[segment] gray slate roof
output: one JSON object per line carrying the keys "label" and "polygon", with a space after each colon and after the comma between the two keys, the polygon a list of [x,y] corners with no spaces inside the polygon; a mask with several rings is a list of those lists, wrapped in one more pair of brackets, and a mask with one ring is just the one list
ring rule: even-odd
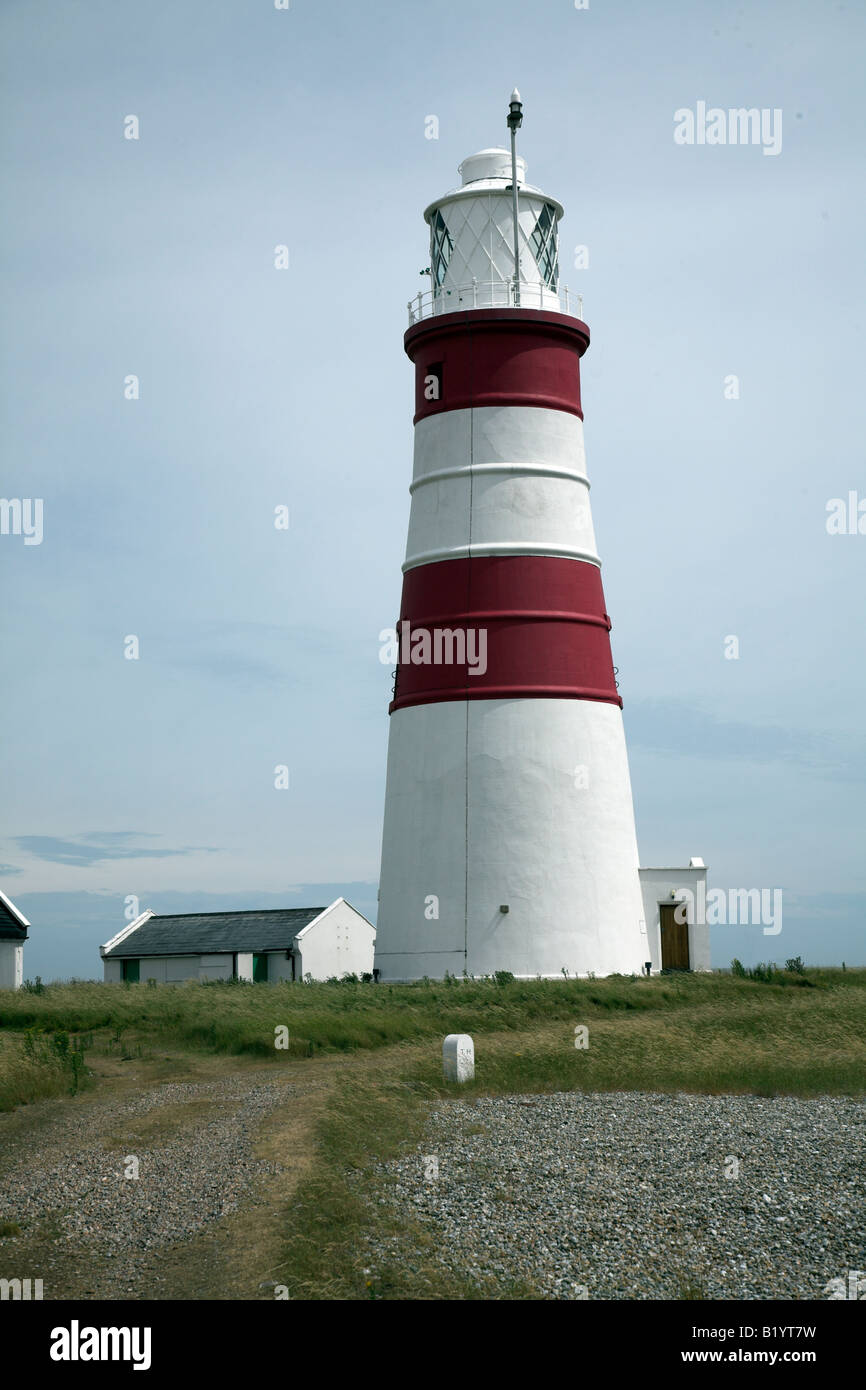
{"label": "gray slate roof", "polygon": [[28,935],[27,930],[0,900],[0,940],[10,940],[20,942],[26,940]]}
{"label": "gray slate roof", "polygon": [[155,956],[249,952],[259,953],[289,948],[297,934],[325,909],[321,907],[306,908],[185,914],[179,915],[154,915],[114,947],[104,953],[105,958],[133,958]]}

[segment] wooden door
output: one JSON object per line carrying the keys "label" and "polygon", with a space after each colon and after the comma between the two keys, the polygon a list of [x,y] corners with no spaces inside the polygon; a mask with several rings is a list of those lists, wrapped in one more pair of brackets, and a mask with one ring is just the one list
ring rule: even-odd
{"label": "wooden door", "polygon": [[662,969],[671,969],[690,970],[688,934],[688,924],[677,920],[676,915],[679,903],[660,904],[661,942]]}

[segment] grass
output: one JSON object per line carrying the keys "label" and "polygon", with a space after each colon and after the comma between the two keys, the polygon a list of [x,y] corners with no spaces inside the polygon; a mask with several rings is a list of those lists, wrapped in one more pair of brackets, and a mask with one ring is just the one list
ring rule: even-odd
{"label": "grass", "polygon": [[[479,1059],[479,1074],[500,1089],[637,1089],[851,1094],[862,1090],[865,1058],[861,1027],[866,970],[773,971],[766,979],[718,974],[552,981],[470,980],[399,985],[346,983],[147,986],[77,982],[43,987],[40,992],[0,991],[0,1095],[0,1110],[86,1082],[75,1048],[98,1034],[97,1047],[119,1047],[124,1057],[169,1044],[216,1053],[247,1054],[286,1064],[315,1055],[366,1050],[467,1032],[475,1036],[561,1027],[566,1041],[578,1022],[589,1027],[590,1045],[584,1052],[562,1043],[530,1046],[493,1075],[490,1060]],[[275,1049],[275,1031],[288,1028],[289,1048]]]}
{"label": "grass", "polygon": [[176,987],[79,982],[46,986],[41,993],[0,990],[0,1029],[79,1032],[108,1029],[225,1052],[274,1056],[274,1029],[281,1024],[289,1028],[289,1056],[376,1047],[458,1031],[478,1033],[525,1029],[536,1022],[592,1020],[609,1014],[636,1013],[669,1014],[683,1008],[719,1005],[740,1010],[743,1024],[758,1019],[776,999],[791,1007],[797,985],[828,994],[843,989],[856,992],[866,987],[866,970],[812,970],[802,974],[778,971],[770,982],[719,974],[653,977],[615,976],[599,980],[527,981],[460,980],[402,985],[342,983],[328,984],[281,983],[273,985],[188,983]]}
{"label": "grass", "polygon": [[35,1035],[28,1031],[22,1036],[0,1032],[0,1112],[11,1110],[22,1104],[53,1096],[75,1093],[88,1084],[84,1055],[84,1040],[70,1039],[64,1030],[49,1037]]}

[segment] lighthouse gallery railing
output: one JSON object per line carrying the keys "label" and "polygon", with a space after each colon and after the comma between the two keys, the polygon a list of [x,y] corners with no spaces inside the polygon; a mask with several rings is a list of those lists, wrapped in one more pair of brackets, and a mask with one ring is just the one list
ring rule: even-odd
{"label": "lighthouse gallery railing", "polygon": [[[420,293],[407,304],[410,327],[423,319],[442,314],[477,308],[510,307],[516,305],[513,281],[484,281],[474,280],[465,285],[442,287]],[[519,308],[547,309],[583,319],[583,296],[564,287],[552,291],[544,282],[521,282],[519,289]]]}

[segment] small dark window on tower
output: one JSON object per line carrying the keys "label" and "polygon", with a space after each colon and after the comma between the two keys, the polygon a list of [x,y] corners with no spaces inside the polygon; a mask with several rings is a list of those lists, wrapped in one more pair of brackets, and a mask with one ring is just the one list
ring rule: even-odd
{"label": "small dark window on tower", "polygon": [[423,400],[428,401],[437,401],[443,399],[443,362],[429,364],[423,368]]}

